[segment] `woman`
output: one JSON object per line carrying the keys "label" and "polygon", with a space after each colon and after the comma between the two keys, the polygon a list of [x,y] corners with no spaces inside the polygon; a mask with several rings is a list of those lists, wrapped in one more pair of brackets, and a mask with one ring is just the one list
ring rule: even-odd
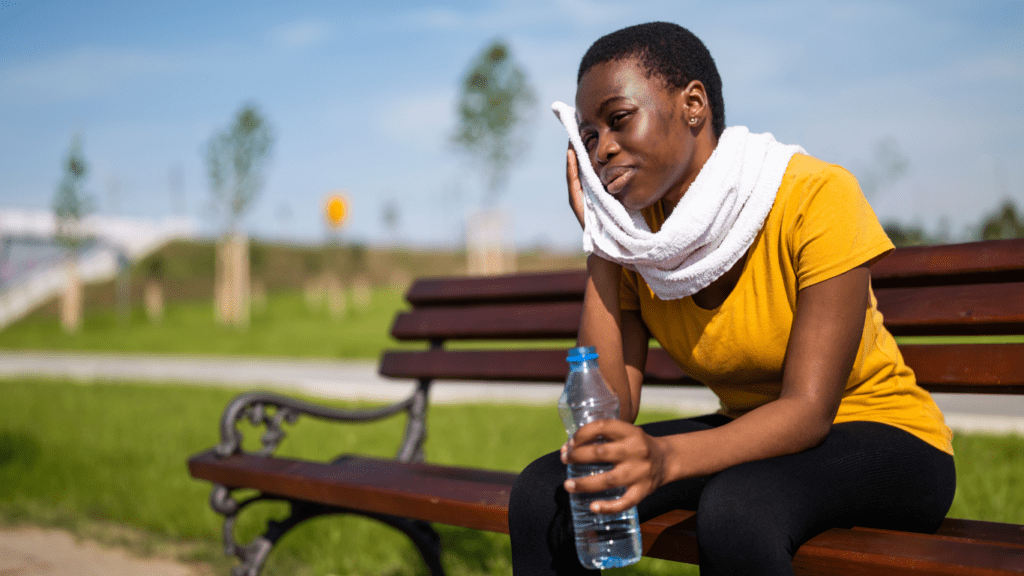
{"label": "woman", "polygon": [[[511,494],[509,518],[516,575],[583,572],[576,558],[567,494],[626,487],[621,499],[594,503],[592,511],[611,514],[638,505],[641,522],[672,509],[696,509],[701,574],[792,574],[792,556],[803,542],[831,527],[856,525],[933,532],[947,513],[956,487],[950,433],[930,396],[917,385],[875,307],[868,267],[893,249],[850,173],[741,128],[726,130],[720,80],[712,58],[700,40],[679,25],[652,22],[620,30],[597,40],[584,57],[579,70],[575,120],[594,175],[623,209],[639,211],[653,235],[676,226],[675,238],[688,238],[690,222],[719,222],[695,233],[692,247],[633,230],[595,195],[589,195],[585,237],[591,249],[579,344],[596,346],[602,375],[621,401],[620,420],[599,421],[583,427],[563,449],[534,461],[518,478]],[[721,399],[719,413],[635,427],[649,338],[653,336],[686,373],[708,385]],[[698,198],[732,197],[735,186],[718,185],[715,174],[756,174],[761,178],[745,202],[724,201],[706,215]],[[567,171],[571,205],[582,225],[584,197],[580,176],[587,168],[569,147]],[[610,473],[566,481],[566,463],[614,463]],[[764,145],[764,164],[751,167],[751,148]],[[764,203],[766,214],[742,216],[743,206]],[[670,258],[652,264],[643,257],[666,252]],[[724,246],[738,246],[732,256],[715,251]],[[735,231],[743,225],[751,228],[747,238]],[[600,435],[607,443],[590,443]]]}

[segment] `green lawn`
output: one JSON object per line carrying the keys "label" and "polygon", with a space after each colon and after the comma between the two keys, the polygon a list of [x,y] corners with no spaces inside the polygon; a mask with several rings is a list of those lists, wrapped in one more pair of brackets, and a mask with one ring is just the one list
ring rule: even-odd
{"label": "green lawn", "polygon": [[80,331],[71,335],[63,333],[57,318],[37,312],[0,331],[0,349],[13,350],[45,349],[55,350],[222,355],[244,355],[343,358],[376,358],[382,349],[401,346],[387,334],[396,312],[407,307],[400,289],[384,288],[373,291],[368,308],[359,309],[351,304],[344,318],[333,319],[324,308],[311,310],[300,292],[277,292],[270,295],[265,309],[254,311],[250,327],[245,330],[218,325],[215,321],[212,304],[206,301],[170,303],[162,323],[151,323],[139,307],[135,307],[127,321],[120,320],[112,309],[87,310]]}
{"label": "green lawn", "polygon": [[[208,484],[190,479],[184,466],[187,456],[216,444],[219,412],[236,392],[214,388],[104,384],[75,384],[42,380],[0,380],[0,398],[6,411],[0,426],[0,520],[64,526],[87,535],[90,524],[101,521],[132,526],[158,541],[196,543],[191,557],[207,560],[219,558],[219,517],[207,508]],[[553,407],[465,405],[431,407],[427,448],[428,461],[518,471],[536,456],[559,446],[564,436]],[[273,552],[266,574],[358,574],[421,575],[426,573],[412,546],[394,531],[358,517],[329,517],[308,522],[288,535]],[[954,441],[960,483],[951,516],[1024,524],[1024,437],[959,434]],[[282,453],[323,460],[346,451],[390,457],[396,448],[405,422],[399,419],[380,423],[339,425],[300,419],[282,446]],[[452,576],[510,573],[508,537],[439,525],[444,545],[443,561]],[[259,530],[259,520],[283,514],[283,506],[268,504],[241,522],[238,531],[245,541]],[[680,565],[646,559],[640,565],[619,574],[680,573]],[[670,414],[642,414],[642,420],[662,419]]]}

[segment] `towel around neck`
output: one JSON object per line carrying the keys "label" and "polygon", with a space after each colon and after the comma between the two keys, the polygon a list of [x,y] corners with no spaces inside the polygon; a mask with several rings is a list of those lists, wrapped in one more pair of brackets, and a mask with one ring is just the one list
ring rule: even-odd
{"label": "towel around neck", "polygon": [[664,300],[683,298],[701,290],[728,271],[748,250],[769,213],[789,161],[794,153],[804,153],[802,147],[778,143],[770,133],[752,134],[743,126],[729,127],[723,132],[713,153],[657,233],[652,233],[640,211],[627,209],[605,189],[588,159],[589,155],[580,137],[574,108],[556,101],[551,107],[567,131],[579,162],[579,171],[584,192],[584,251],[621,264],[639,273],[657,296]]}

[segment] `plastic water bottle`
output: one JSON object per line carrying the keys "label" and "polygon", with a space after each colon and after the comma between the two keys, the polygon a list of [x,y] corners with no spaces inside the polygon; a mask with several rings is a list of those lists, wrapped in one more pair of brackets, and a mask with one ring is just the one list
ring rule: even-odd
{"label": "plastic water bottle", "polygon": [[[636,507],[617,514],[596,514],[590,511],[590,503],[599,500],[613,500],[622,496],[626,488],[616,488],[594,493],[571,493],[570,498],[578,557],[584,567],[598,569],[620,567],[637,563],[642,554],[639,526]],[[569,350],[567,360],[571,366],[563,393],[559,401],[559,413],[570,439],[579,428],[592,421],[619,418],[619,400],[606,386],[598,368],[595,347],[578,347]],[[588,476],[611,470],[612,464],[569,464],[568,469],[569,479]]]}

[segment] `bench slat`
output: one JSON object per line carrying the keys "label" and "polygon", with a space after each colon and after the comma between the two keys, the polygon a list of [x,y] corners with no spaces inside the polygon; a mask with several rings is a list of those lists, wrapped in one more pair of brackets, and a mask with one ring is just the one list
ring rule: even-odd
{"label": "bench slat", "polygon": [[883,313],[885,324],[894,335],[1024,334],[1024,282],[1011,283],[880,289],[875,291],[879,309]]}
{"label": "bench slat", "polygon": [[456,305],[471,303],[504,303],[560,300],[581,301],[586,281],[586,270],[496,276],[455,278],[429,278],[418,280],[411,286],[406,296],[407,301],[417,307]]}
{"label": "bench slat", "polygon": [[401,463],[391,460],[362,457],[352,457],[337,463],[327,464],[280,457],[266,458],[248,454],[238,454],[221,459],[211,450],[193,456],[188,463],[191,476],[226,486],[252,488],[265,493],[341,507],[430,521],[507,534],[508,492],[516,474],[463,468]]}
{"label": "bench slat", "polygon": [[[422,351],[388,351],[383,354],[379,369],[381,375],[394,378],[429,379],[464,381],[563,382],[567,371],[564,349],[456,350],[435,350]],[[929,391],[1010,394],[1024,394],[1024,344],[919,344],[900,346],[906,363],[914,369],[919,383]],[[686,377],[662,348],[652,348],[649,352],[644,382],[657,384],[701,385],[694,380]]]}
{"label": "bench slat", "polygon": [[919,286],[1004,282],[1024,282],[1024,239],[1014,239],[936,246],[899,248],[871,267],[872,281],[876,287]]}
{"label": "bench slat", "polygon": [[956,540],[912,533],[838,529],[833,529],[810,540],[799,549],[793,560],[795,573],[808,575],[847,574],[874,576],[881,573],[905,575],[952,576],[989,576],[1003,574],[1024,574],[1023,548],[976,541]]}
{"label": "bench slat", "polygon": [[[367,457],[349,457],[333,465],[285,458],[265,458],[244,454],[219,459],[211,450],[194,456],[188,462],[193,477],[229,486],[245,486],[270,494],[318,503],[497,532],[507,533],[507,505],[515,474],[417,463],[404,463]],[[1024,573],[1024,536],[1016,526],[958,520],[945,522],[937,536],[864,529],[832,529],[803,544],[793,559],[797,574],[892,575],[942,574],[991,575]],[[697,561],[694,512],[674,511],[641,524],[646,556],[693,563]]]}
{"label": "bench slat", "polygon": [[917,344],[899,346],[905,361],[914,371],[919,384],[931,392],[1016,394],[1024,394],[1024,344]]}
{"label": "bench slat", "polygon": [[[511,349],[507,350],[464,350],[388,351],[383,354],[379,369],[380,375],[396,378],[484,381],[542,382],[558,383],[564,382],[567,374],[566,351],[562,349],[536,349],[530,350]],[[651,349],[644,378],[647,383],[668,383],[684,385],[701,385],[696,381],[686,377],[663,349]]]}
{"label": "bench slat", "polygon": [[440,339],[522,339],[545,338],[576,338],[582,311],[581,302],[557,302],[553,303],[478,306],[459,308],[426,308],[398,314],[391,330],[392,336],[399,340]]}
{"label": "bench slat", "polygon": [[[1016,525],[947,519],[935,536],[869,529],[832,529],[811,539],[800,548],[794,558],[795,574],[876,576],[880,574],[923,575],[983,575],[1024,573],[1024,565],[1020,560],[1024,550],[1024,533]],[[645,556],[697,564],[696,519],[693,511],[676,510],[648,521],[641,525]]]}
{"label": "bench slat", "polygon": [[[887,327],[894,335],[1024,334],[1024,282],[990,284],[878,289],[875,293]],[[537,303],[423,308],[401,313],[396,318],[391,331],[393,337],[401,340],[495,339],[575,338],[582,311],[581,302],[545,302]]]}

